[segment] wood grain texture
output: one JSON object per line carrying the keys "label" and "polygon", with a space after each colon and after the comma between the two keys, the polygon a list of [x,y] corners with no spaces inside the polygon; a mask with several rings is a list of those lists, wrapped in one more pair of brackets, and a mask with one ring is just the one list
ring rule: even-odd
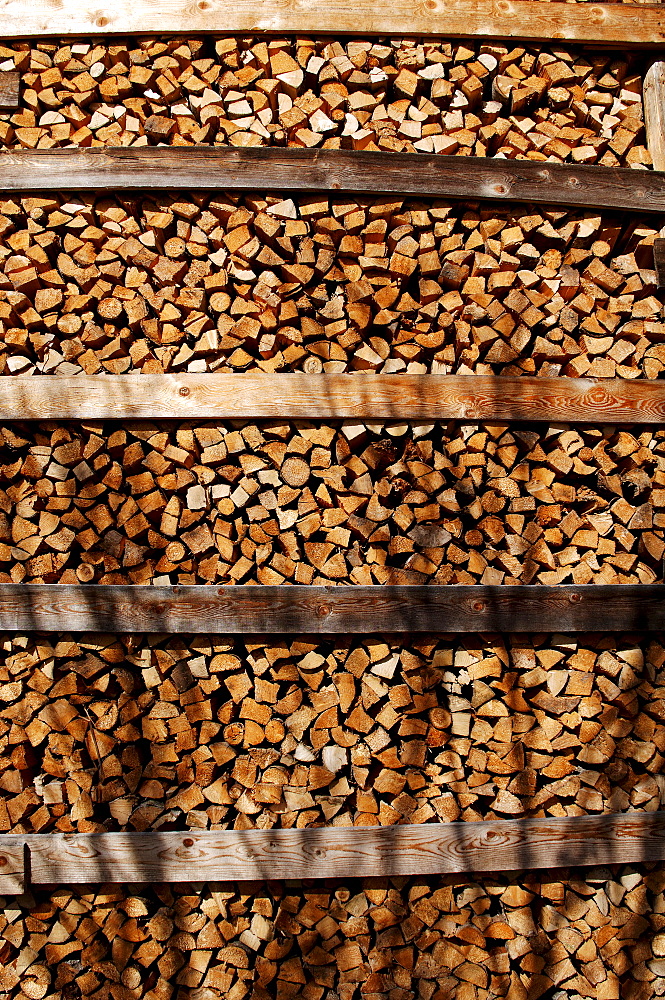
{"label": "wood grain texture", "polygon": [[13,71],[8,72],[0,72],[0,111],[5,111],[16,110],[19,106],[20,73]]}
{"label": "wood grain texture", "polygon": [[394,420],[567,421],[582,423],[623,423],[660,424],[665,422],[665,380],[591,380],[560,377],[530,377],[360,374],[205,374],[27,377],[0,378],[0,418],[6,420],[147,419],[168,418],[272,419],[277,415],[291,419],[301,418]]}
{"label": "wood grain texture", "polygon": [[654,61],[646,73],[643,86],[643,99],[647,145],[651,155],[654,169],[660,171],[665,170],[665,61]]}
{"label": "wood grain texture", "polygon": [[523,40],[559,40],[656,46],[665,38],[665,19],[658,7],[604,3],[574,4],[551,2],[545,7],[536,0],[429,0],[425,5],[401,0],[384,5],[367,0],[330,0],[323,8],[313,0],[282,0],[277,4],[264,0],[199,0],[194,5],[180,0],[120,0],[114,4],[96,5],[73,1],[47,0],[29,6],[19,0],[4,0],[0,5],[3,37],[132,34],[216,33],[283,34],[421,35],[496,38],[508,37]]}
{"label": "wood grain texture", "polygon": [[423,154],[266,147],[262,148],[202,147],[103,147],[8,151],[0,152],[0,191],[124,190],[259,190],[373,193],[518,201],[656,212],[665,212],[665,175],[652,171],[477,157],[463,157]]}
{"label": "wood grain texture", "polygon": [[25,837],[19,835],[5,834],[0,836],[0,895],[13,895],[22,893],[25,887],[26,877],[25,867],[26,846]]}
{"label": "wood grain texture", "polygon": [[531,585],[509,586],[460,585],[340,586],[153,586],[38,584],[0,584],[0,630],[17,631],[45,630],[74,631],[257,634],[269,633],[300,634],[497,631],[501,632],[658,630],[665,628],[665,585]]}
{"label": "wood grain texture", "polygon": [[192,880],[259,880],[291,878],[334,878],[439,874],[545,868],[653,861],[665,858],[665,813],[634,813],[550,819],[527,819],[357,828],[328,828],[127,833],[29,835],[24,838],[29,848],[31,884],[122,882],[180,882]]}

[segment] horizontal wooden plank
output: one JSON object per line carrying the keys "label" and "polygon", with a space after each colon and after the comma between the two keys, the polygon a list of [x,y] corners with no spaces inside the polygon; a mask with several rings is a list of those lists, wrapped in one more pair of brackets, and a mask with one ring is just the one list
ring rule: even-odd
{"label": "horizontal wooden plank", "polygon": [[0,584],[0,630],[23,631],[27,630],[248,634],[313,634],[391,632],[501,632],[658,630],[665,628],[665,585],[499,586],[315,586],[153,586],[38,584]]}
{"label": "horizontal wooden plank", "polygon": [[16,110],[19,106],[20,73],[13,71],[7,72],[0,72],[0,112]]}
{"label": "horizontal wooden plank", "polygon": [[358,419],[414,421],[454,420],[503,421],[537,421],[659,424],[665,422],[665,380],[591,380],[560,377],[517,377],[386,374],[206,374],[189,374],[47,377],[7,377],[0,380],[0,420],[47,420],[159,418],[272,419],[276,416],[293,419]]}
{"label": "horizontal wooden plank", "polygon": [[492,158],[443,156],[434,154],[397,153],[268,147],[262,148],[200,147],[110,147],[45,150],[7,150],[0,152],[0,191],[124,190],[250,190],[351,192],[517,201],[654,212],[665,212],[665,172]]}
{"label": "horizontal wooden plank", "polygon": [[27,5],[21,0],[4,0],[2,7],[2,32],[4,37],[131,34],[196,34],[207,33],[280,34],[289,33],[315,35],[420,35],[495,38],[506,37],[523,40],[563,40],[604,44],[659,46],[665,37],[665,20],[659,7],[603,3],[584,4],[549,2],[545,7],[536,0],[430,0],[425,4],[397,0],[384,5],[368,0],[329,0],[323,7],[314,0],[291,0],[287,3],[273,3],[268,0],[201,0],[193,5],[179,0],[120,0],[112,5],[90,5],[77,0],[64,3],[53,0]]}
{"label": "horizontal wooden plank", "polygon": [[[31,884],[122,882],[159,882],[255,880],[294,878],[335,878],[439,874],[548,868],[662,860],[665,856],[665,813],[630,813],[599,816],[466,822],[376,827],[164,832],[26,835],[30,858]],[[0,849],[4,854],[3,841],[20,839],[0,835]]]}

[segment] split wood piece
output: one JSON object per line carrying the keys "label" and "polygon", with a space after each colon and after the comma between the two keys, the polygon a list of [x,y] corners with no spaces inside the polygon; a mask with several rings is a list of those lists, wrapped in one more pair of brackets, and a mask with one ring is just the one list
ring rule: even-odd
{"label": "split wood piece", "polygon": [[173,375],[63,376],[52,380],[21,376],[0,380],[0,418],[7,420],[148,419],[167,418],[274,419],[275,415],[290,419],[340,419],[353,418],[379,420],[556,421],[598,423],[662,424],[665,420],[665,382],[661,380],[590,380],[561,377],[529,377],[361,374],[229,374],[210,373]]}
{"label": "split wood piece", "polygon": [[651,155],[654,169],[660,171],[665,170],[665,61],[655,61],[649,69],[644,79],[643,92],[643,98],[646,130],[647,136],[647,146]]}
{"label": "split wood piece", "polygon": [[9,72],[0,72],[0,112],[12,111],[18,109],[19,103],[20,73],[11,71]]}
{"label": "split wood piece", "polygon": [[657,172],[598,166],[578,166],[522,160],[419,154],[289,148],[238,148],[102,147],[93,149],[72,148],[49,150],[5,151],[0,154],[0,191],[128,190],[248,190],[319,191],[393,194],[573,205],[655,212],[665,212],[665,176]]}
{"label": "split wood piece", "polygon": [[654,268],[656,272],[659,289],[665,287],[665,239],[654,239]]}
{"label": "split wood piece", "polygon": [[0,631],[66,630],[71,631],[257,634],[320,634],[386,632],[460,632],[625,631],[665,629],[665,585],[528,585],[506,586],[477,585],[317,586],[149,586],[42,584],[0,584]]}
{"label": "split wood piece", "polygon": [[473,823],[423,824],[374,827],[268,830],[29,835],[0,837],[0,857],[17,872],[6,878],[0,874],[0,892],[20,892],[22,840],[29,851],[30,884],[122,882],[188,882],[194,872],[198,881],[243,881],[311,878],[386,877],[547,868],[652,861],[665,859],[665,812],[634,813],[598,816],[488,821]]}
{"label": "split wood piece", "polygon": [[147,0],[137,3],[121,2],[105,8],[88,7],[80,3],[27,7],[19,0],[9,0],[3,4],[3,37],[85,36],[142,34],[207,33],[276,34],[395,35],[500,38],[540,41],[572,41],[605,44],[659,46],[665,38],[665,20],[658,6],[596,3],[590,8],[584,4],[549,2],[545,8],[539,0],[431,0],[425,7],[402,1],[379,9],[371,0],[352,3],[337,0],[326,5],[325,14],[314,0],[304,0],[279,7],[265,0],[241,0],[232,4],[221,0],[191,6],[179,0],[164,3]]}

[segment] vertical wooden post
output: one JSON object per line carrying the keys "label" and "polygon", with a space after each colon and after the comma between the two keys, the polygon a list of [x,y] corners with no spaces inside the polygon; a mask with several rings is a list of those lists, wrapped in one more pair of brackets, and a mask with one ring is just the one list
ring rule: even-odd
{"label": "vertical wooden post", "polygon": [[650,67],[645,77],[643,89],[643,100],[646,130],[647,146],[651,155],[654,169],[661,171],[665,170],[665,61],[654,61]]}

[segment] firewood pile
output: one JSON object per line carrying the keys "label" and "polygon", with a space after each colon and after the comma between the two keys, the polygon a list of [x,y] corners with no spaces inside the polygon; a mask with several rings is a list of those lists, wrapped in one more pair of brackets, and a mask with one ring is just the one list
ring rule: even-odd
{"label": "firewood pile", "polygon": [[330,149],[343,148],[488,156],[644,168],[652,165],[643,133],[641,93],[647,59],[634,53],[585,51],[573,46],[543,47],[492,43],[397,39],[325,40],[204,37],[93,42],[15,42],[0,46],[0,70],[20,70],[22,79],[20,112],[0,116],[0,146],[27,149],[72,146],[192,145],[285,146]]}
{"label": "firewood pile", "polygon": [[665,786],[662,768],[665,752],[665,646],[662,635],[489,635],[317,639],[257,637],[255,641],[223,642],[224,636],[4,635],[0,671],[0,831],[4,833],[101,832],[108,830],[301,828],[309,826],[363,826],[536,817],[554,817],[659,809]]}
{"label": "firewood pile", "polygon": [[229,884],[65,886],[33,892],[7,902],[0,920],[1,987],[8,998],[95,1000],[217,1000],[220,996],[261,1000],[357,998],[408,1000],[415,996],[436,1000],[584,998],[603,1000],[648,1000],[662,995],[665,947],[662,870],[648,864],[534,872],[456,877],[351,879],[343,881]]}
{"label": "firewood pile", "polygon": [[654,583],[662,581],[665,540],[665,431],[539,424],[535,430],[516,425],[309,424],[301,421],[243,424],[147,422],[21,425],[0,427],[5,462],[0,467],[0,583],[145,583],[380,584]]}
{"label": "firewood pile", "polygon": [[[378,826],[659,810],[665,797],[665,636],[658,634],[257,637],[71,634],[0,634],[0,833],[28,833]],[[390,197],[214,193],[0,196],[0,376],[72,375],[185,372],[389,372],[659,378],[665,371],[664,295],[652,265],[661,218],[606,211]],[[19,422],[0,426],[0,583],[88,584],[609,584],[662,582],[665,551],[665,430],[603,426],[402,423],[388,422],[235,421]],[[300,882],[59,886],[0,901],[0,992],[10,1000],[358,1000],[581,1000],[648,1000],[665,994],[665,876],[662,864],[542,872]],[[477,42],[183,37],[10,43],[0,46],[0,70],[21,72],[21,108],[0,116],[0,148],[172,146],[294,147],[448,154],[650,169],[642,116],[642,85],[649,54]]]}
{"label": "firewood pile", "polygon": [[353,371],[563,375],[592,377],[657,378],[665,369],[665,326],[652,256],[659,218],[597,211],[375,197],[248,195],[201,195],[16,197],[0,200],[0,324],[5,332],[0,345],[0,373],[10,375],[192,371]]}

